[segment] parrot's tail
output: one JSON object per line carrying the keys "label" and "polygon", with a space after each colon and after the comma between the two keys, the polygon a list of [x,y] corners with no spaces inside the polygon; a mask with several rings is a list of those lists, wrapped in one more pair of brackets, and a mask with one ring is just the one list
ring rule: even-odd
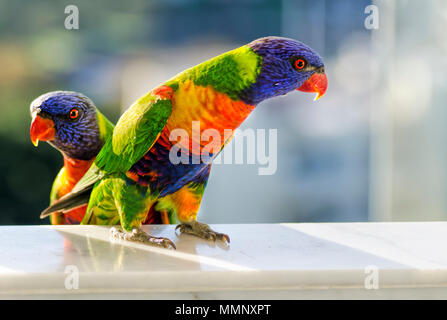
{"label": "parrot's tail", "polygon": [[82,206],[88,204],[91,193],[94,185],[92,185],[78,192],[72,192],[61,198],[57,201],[41,212],[40,218],[43,219],[50,215],[52,213],[56,212],[60,212],[64,213],[68,211]]}

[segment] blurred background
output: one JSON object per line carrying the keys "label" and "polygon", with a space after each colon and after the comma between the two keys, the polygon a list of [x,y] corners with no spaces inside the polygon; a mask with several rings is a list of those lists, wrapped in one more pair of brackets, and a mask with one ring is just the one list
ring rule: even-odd
{"label": "blurred background", "polygon": [[[34,149],[29,139],[29,104],[40,94],[55,90],[71,90],[84,92],[113,123],[132,102],[155,86],[188,67],[263,36],[274,35],[294,38],[311,46],[324,58],[329,85],[326,95],[316,103],[311,95],[297,92],[262,103],[241,128],[278,129],[277,172],[270,176],[259,176],[257,165],[214,165],[199,216],[203,222],[220,223],[339,221],[440,220],[446,219],[447,165],[447,149],[444,142],[447,128],[447,2],[440,0],[423,1],[309,0],[225,0],[103,1],[71,0],[67,2],[41,1],[0,1],[0,151],[0,224],[42,224],[38,214],[47,205],[52,181],[62,165],[62,156],[44,142]],[[79,7],[79,30],[66,30],[64,9],[69,3]],[[367,30],[365,7],[372,4],[379,8],[379,29]]]}

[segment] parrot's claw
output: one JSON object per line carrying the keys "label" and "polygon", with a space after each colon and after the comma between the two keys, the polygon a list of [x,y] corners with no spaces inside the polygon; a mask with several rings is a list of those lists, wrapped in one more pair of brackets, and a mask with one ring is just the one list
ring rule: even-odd
{"label": "parrot's claw", "polygon": [[136,228],[131,231],[133,232],[126,232],[119,229],[113,226],[110,230],[110,234],[112,238],[117,239],[129,241],[138,242],[146,244],[166,248],[170,248],[176,249],[175,245],[172,241],[167,238],[161,237],[155,237],[148,234],[142,230]]}
{"label": "parrot's claw", "polygon": [[180,230],[180,233],[184,233],[194,235],[204,239],[214,241],[219,240],[230,244],[230,237],[225,234],[216,232],[213,230],[206,224],[195,221],[192,221],[187,223],[182,223],[176,226],[175,230]]}

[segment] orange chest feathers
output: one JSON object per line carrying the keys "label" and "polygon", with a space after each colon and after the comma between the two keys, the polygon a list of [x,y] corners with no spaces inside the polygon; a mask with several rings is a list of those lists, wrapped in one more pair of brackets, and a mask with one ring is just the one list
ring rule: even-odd
{"label": "orange chest feathers", "polygon": [[[94,159],[90,160],[77,160],[65,157],[64,158],[64,166],[62,174],[60,180],[60,186],[57,193],[57,197],[58,199],[65,195],[69,193],[86,172],[90,167]],[[85,214],[86,206],[83,206],[69,211],[64,214],[56,213],[52,214],[51,219],[52,224],[76,224],[81,222]]]}

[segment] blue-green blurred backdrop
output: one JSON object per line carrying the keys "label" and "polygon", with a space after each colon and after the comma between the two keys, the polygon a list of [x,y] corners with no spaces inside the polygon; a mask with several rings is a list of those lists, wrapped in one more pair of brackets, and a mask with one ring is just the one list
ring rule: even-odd
{"label": "blue-green blurred backdrop", "polygon": [[[446,84],[445,80],[447,9],[446,2],[339,0],[236,0],[102,1],[0,1],[0,151],[0,224],[24,224],[49,223],[38,219],[39,213],[47,204],[52,181],[63,162],[57,151],[43,142],[35,149],[29,141],[29,104],[38,95],[51,90],[72,90],[84,93],[114,122],[133,101],[156,85],[186,68],[259,37],[274,35],[295,38],[315,48],[325,60],[329,86],[326,96],[316,103],[310,95],[297,93],[262,103],[242,128],[278,129],[278,169],[274,176],[259,176],[255,165],[222,165],[214,167],[200,213],[204,222],[287,222],[310,221],[423,220],[445,219],[444,193],[446,184],[444,141]],[[365,7],[373,3],[379,8],[379,30],[368,30],[364,25]],[[71,3],[79,8],[79,30],[64,29],[65,7]]]}

